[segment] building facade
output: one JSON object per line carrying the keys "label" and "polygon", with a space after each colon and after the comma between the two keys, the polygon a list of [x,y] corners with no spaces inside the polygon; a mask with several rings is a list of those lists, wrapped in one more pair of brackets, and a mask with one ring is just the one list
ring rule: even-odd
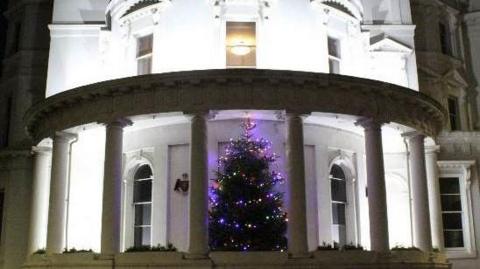
{"label": "building facade", "polygon": [[[9,22],[7,50],[0,87],[0,211],[1,215],[0,268],[284,268],[351,268],[355,266],[373,268],[442,268],[467,269],[480,267],[480,188],[478,162],[480,158],[480,1],[398,0],[24,0],[10,2],[6,16]],[[218,159],[230,139],[241,136],[241,121],[247,117],[257,122],[256,136],[268,138],[279,157],[275,168],[286,175],[286,184],[279,187],[286,195],[284,208],[288,213],[288,248],[287,252],[238,253],[208,251],[208,189],[216,175]],[[144,246],[166,246],[170,243],[178,250],[170,252],[130,252]],[[182,191],[174,186],[178,180],[188,181],[189,187]],[[325,251],[327,245],[338,246],[344,251]],[[366,251],[345,251],[359,244]]]}

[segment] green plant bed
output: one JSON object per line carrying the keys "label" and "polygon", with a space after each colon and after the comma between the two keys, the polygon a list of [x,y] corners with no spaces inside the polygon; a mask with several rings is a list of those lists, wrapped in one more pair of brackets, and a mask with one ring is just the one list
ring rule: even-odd
{"label": "green plant bed", "polygon": [[34,255],[39,255],[46,254],[46,250],[44,249],[40,249],[36,250],[33,254]]}
{"label": "green plant bed", "polygon": [[364,247],[359,244],[356,245],[352,243],[345,245],[340,248],[340,250],[345,251],[364,251]]}
{"label": "green plant bed", "polygon": [[317,250],[320,251],[362,251],[364,250],[363,246],[359,245],[356,245],[352,243],[341,246],[339,246],[339,244],[335,242],[334,242],[333,246],[324,242],[323,243],[323,244],[317,247]]}
{"label": "green plant bed", "polygon": [[162,245],[153,246],[141,246],[131,247],[125,250],[126,253],[133,252],[175,252],[178,250],[173,246],[174,245],[170,243],[166,246],[160,246]]}
{"label": "green plant bed", "polygon": [[80,249],[78,250],[74,248],[70,248],[72,249],[64,249],[63,254],[67,254],[84,253],[94,253],[92,249],[87,249],[89,250],[84,249]]}
{"label": "green plant bed", "polygon": [[392,248],[391,251],[416,251],[421,252],[421,250],[415,247],[408,247],[396,246]]}
{"label": "green plant bed", "polygon": [[331,244],[327,244],[326,242],[323,242],[322,245],[318,246],[317,249],[319,251],[336,251],[340,250],[340,249],[337,243],[334,243],[333,247]]}

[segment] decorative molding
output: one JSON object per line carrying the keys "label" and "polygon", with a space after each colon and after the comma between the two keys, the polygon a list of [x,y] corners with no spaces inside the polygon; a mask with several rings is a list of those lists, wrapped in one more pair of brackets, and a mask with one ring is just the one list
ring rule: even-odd
{"label": "decorative molding", "polygon": [[311,3],[323,9],[328,9],[333,8],[343,12],[361,21],[363,17],[363,7],[360,1],[356,0],[310,0]]}
{"label": "decorative molding", "polygon": [[413,49],[406,45],[400,42],[399,42],[388,36],[382,35],[374,37],[371,40],[370,49],[369,47],[370,52],[388,52],[404,54],[411,54],[413,51]]}
{"label": "decorative molding", "polygon": [[73,37],[96,37],[100,35],[101,29],[105,27],[105,24],[49,24],[48,27],[50,31],[50,35],[52,38]]}
{"label": "decorative molding", "polygon": [[446,120],[446,112],[442,106],[426,95],[407,88],[378,81],[332,74],[254,69],[222,69],[158,74],[125,78],[97,83],[81,87],[52,96],[37,104],[28,111],[25,118],[28,133],[37,141],[51,135],[56,130],[62,130],[94,122],[107,122],[117,118],[138,115],[179,111],[239,110],[244,109],[320,112],[345,114],[374,119],[381,122],[394,122],[414,128],[428,135],[434,136],[441,131]]}
{"label": "decorative molding", "polygon": [[[148,16],[151,16],[153,24],[156,25],[158,24],[160,18],[160,14],[167,8],[171,5],[171,0],[153,1],[147,1],[143,0],[138,2],[130,7],[122,16],[118,18],[120,25],[130,24],[131,23]],[[148,5],[140,5],[144,2],[148,2]]]}
{"label": "decorative molding", "polygon": [[224,19],[228,19],[234,17],[238,14],[237,10],[241,10],[244,15],[250,14],[251,19],[255,19],[259,17],[263,19],[268,19],[270,15],[272,9],[276,4],[278,0],[208,0],[212,6],[214,12],[215,18]]}

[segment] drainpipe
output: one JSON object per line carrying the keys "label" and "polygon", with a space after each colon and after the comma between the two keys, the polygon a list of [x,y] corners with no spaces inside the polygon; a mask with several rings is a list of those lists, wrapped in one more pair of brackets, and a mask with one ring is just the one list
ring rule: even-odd
{"label": "drainpipe", "polygon": [[66,217],[65,238],[65,247],[68,251],[68,233],[69,219],[69,215],[70,209],[69,211],[70,199],[71,175],[72,157],[72,153],[73,145],[78,142],[78,136],[76,136],[74,140],[70,143],[69,148],[69,162],[68,167],[67,186],[66,207]]}
{"label": "drainpipe", "polygon": [[407,179],[408,186],[409,204],[410,224],[411,242],[412,247],[413,245],[414,236],[413,217],[413,210],[412,199],[411,184],[410,165],[409,159],[410,153],[407,138],[403,139],[405,145],[406,153],[406,159]]}

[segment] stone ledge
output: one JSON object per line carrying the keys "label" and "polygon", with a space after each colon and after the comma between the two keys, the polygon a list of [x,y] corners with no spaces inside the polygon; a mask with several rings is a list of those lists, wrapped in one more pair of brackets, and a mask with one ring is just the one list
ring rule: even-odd
{"label": "stone ledge", "polygon": [[[276,268],[295,269],[325,268],[334,269],[348,269],[355,268],[382,269],[386,268],[393,269],[449,269],[450,265],[442,254],[434,253],[428,254],[416,251],[394,251],[382,254],[368,251],[318,251],[313,253],[312,258],[298,259],[289,259],[287,253],[275,252],[211,252],[208,259],[200,260],[185,260],[183,253],[171,252],[156,252],[124,253],[115,255],[115,269],[173,268],[189,268],[208,269],[213,268],[232,269],[236,268],[251,269],[272,269]],[[58,269],[67,268],[83,269],[92,268],[113,269],[112,258],[92,253],[78,253],[76,254],[38,255],[31,256],[23,268],[54,268]]]}

